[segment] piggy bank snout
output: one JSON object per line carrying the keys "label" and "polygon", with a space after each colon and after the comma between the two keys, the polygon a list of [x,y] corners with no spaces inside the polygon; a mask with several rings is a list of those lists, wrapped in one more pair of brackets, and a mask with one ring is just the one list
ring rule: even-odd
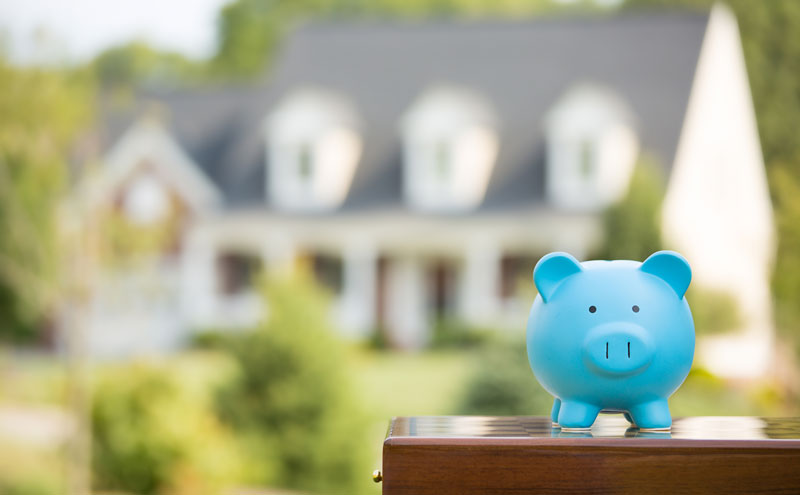
{"label": "piggy bank snout", "polygon": [[582,351],[584,360],[590,369],[600,374],[624,376],[641,372],[651,363],[654,353],[654,348],[651,337],[645,329],[638,325],[625,322],[611,323],[598,326],[589,331],[583,343]]}

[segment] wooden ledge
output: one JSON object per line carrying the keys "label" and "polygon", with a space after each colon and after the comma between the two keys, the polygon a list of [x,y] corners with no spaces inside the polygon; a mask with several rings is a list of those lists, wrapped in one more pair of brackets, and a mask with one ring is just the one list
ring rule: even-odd
{"label": "wooden ledge", "polygon": [[800,493],[800,418],[714,417],[695,417],[676,419],[670,432],[632,429],[620,415],[601,415],[590,431],[566,431],[552,426],[548,417],[403,417],[393,419],[384,445],[382,481],[384,495],[408,494],[425,495],[509,493],[515,494],[540,493],[657,493]]}

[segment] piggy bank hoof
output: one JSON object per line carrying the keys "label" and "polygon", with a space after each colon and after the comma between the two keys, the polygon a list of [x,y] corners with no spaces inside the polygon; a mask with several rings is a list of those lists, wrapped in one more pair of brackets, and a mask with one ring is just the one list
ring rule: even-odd
{"label": "piggy bank hoof", "polygon": [[591,430],[591,426],[570,427],[566,427],[562,426],[559,428],[564,432],[586,432]]}
{"label": "piggy bank hoof", "polygon": [[626,411],[626,412],[623,413],[624,417],[631,425],[635,427],[636,425],[636,424],[632,417],[630,413]]}
{"label": "piggy bank hoof", "polygon": [[640,427],[637,429],[641,432],[669,432],[671,429],[671,424],[670,426],[662,427],[650,427],[648,428]]}

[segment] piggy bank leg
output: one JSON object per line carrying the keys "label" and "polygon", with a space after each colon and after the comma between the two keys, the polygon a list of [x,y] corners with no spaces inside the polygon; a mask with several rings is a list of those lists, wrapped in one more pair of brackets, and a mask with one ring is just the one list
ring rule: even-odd
{"label": "piggy bank leg", "polygon": [[564,400],[561,403],[558,415],[558,424],[563,428],[590,428],[594,422],[600,410],[598,406],[576,401],[568,401]]}
{"label": "piggy bank leg", "polygon": [[559,398],[555,398],[551,413],[551,419],[554,424],[557,424],[558,422],[559,411],[561,406],[561,401]]}
{"label": "piggy bank leg", "polygon": [[642,429],[670,429],[672,421],[668,405],[666,398],[657,400],[637,405],[629,409],[636,425]]}

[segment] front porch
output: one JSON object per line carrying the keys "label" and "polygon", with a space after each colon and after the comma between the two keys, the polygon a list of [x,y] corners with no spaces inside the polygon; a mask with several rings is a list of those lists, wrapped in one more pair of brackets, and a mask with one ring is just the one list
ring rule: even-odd
{"label": "front porch", "polygon": [[[427,345],[437,322],[456,320],[468,326],[522,329],[534,294],[531,277],[533,267],[540,256],[559,245],[581,255],[588,244],[587,236],[548,238],[548,221],[542,221],[540,229],[531,229],[529,216],[524,230],[497,222],[487,223],[487,229],[481,229],[481,220],[469,222],[424,218],[413,224],[387,231],[384,226],[392,223],[374,220],[344,229],[341,219],[297,222],[286,219],[270,222],[252,219],[236,228],[237,222],[231,219],[192,229],[186,239],[183,260],[182,307],[187,329],[222,329],[251,327],[262,317],[265,309],[254,287],[256,274],[263,270],[270,272],[288,272],[304,265],[333,296],[332,317],[344,335],[352,339],[367,339],[378,331],[394,348],[417,349]],[[572,217],[575,230],[562,229],[558,232],[591,232],[581,218]],[[397,234],[404,227],[409,235]]]}

